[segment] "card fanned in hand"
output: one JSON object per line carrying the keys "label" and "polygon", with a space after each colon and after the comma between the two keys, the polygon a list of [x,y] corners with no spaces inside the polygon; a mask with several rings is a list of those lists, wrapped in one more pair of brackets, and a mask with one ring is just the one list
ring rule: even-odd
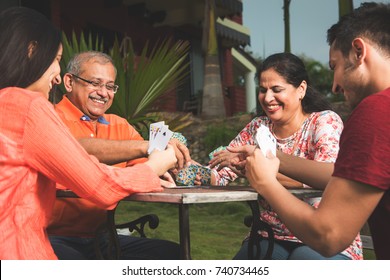
{"label": "card fanned in hand", "polygon": [[165,123],[164,121],[160,121],[162,122],[153,123],[150,125],[149,136],[149,143],[148,154],[152,153],[155,149],[162,151],[166,149],[167,145],[173,134],[173,133]]}
{"label": "card fanned in hand", "polygon": [[268,127],[261,125],[258,129],[256,133],[255,139],[264,156],[266,156],[268,150],[270,150],[275,157],[276,155],[276,144],[277,142],[275,138],[270,131]]}

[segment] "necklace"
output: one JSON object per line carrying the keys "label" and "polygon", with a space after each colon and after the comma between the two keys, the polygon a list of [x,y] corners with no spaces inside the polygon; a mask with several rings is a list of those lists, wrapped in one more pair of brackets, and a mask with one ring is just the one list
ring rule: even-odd
{"label": "necklace", "polygon": [[284,139],[289,137],[295,134],[300,130],[301,130],[305,122],[308,118],[308,116],[307,115],[303,115],[303,119],[293,131],[294,131],[293,133],[285,137],[279,138],[276,133],[275,130],[275,126],[273,122],[271,122],[271,131],[273,135],[274,135],[276,139]]}
{"label": "necklace", "polygon": [[274,137],[276,138],[277,142],[278,149],[280,149],[280,145],[284,144],[282,143],[286,141],[287,141],[287,147],[291,145],[289,145],[292,141],[293,143],[292,147],[291,149],[287,149],[289,150],[289,154],[291,154],[293,155],[297,149],[300,137],[297,136],[301,135],[299,133],[299,131],[301,131],[305,125],[306,121],[309,119],[307,115],[304,115],[303,121],[300,124],[294,131],[291,135],[288,136],[283,138],[279,138],[276,134],[275,131],[275,127],[273,123],[271,123],[270,128],[271,131]]}

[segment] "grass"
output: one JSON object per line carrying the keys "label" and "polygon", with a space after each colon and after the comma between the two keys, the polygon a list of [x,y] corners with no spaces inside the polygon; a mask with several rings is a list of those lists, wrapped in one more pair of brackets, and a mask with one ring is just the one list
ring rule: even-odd
{"label": "grass", "polygon": [[[248,204],[244,202],[226,202],[228,203],[204,204],[199,204],[191,205],[189,209],[190,213],[190,233],[191,255],[193,260],[228,260],[232,259],[240,247],[242,241],[250,230],[243,223],[244,217],[251,214],[251,211]],[[156,238],[169,240],[179,242],[178,206],[174,205],[161,203],[129,202],[121,202],[116,211],[116,222],[120,223],[129,221],[144,215],[153,213],[158,215],[160,222],[158,228],[153,230],[148,228],[144,231],[149,238]],[[375,253],[371,250],[364,250],[364,259],[371,260],[375,259]]]}
{"label": "grass", "polygon": [[[189,209],[190,213],[190,233],[191,255],[193,260],[227,260],[232,259],[235,254],[239,249],[242,241],[250,230],[244,225],[243,220],[246,215],[250,215],[251,211],[248,205],[244,202],[226,202],[228,203],[208,204],[201,204],[191,205]],[[165,203],[123,202],[118,207],[116,211],[116,219],[117,223],[125,222],[136,218],[142,215],[153,213],[158,215],[160,222],[158,228],[153,230],[148,228],[144,231],[149,238],[157,238],[171,240],[179,243],[178,205],[164,204]]]}
{"label": "grass", "polygon": [[376,258],[374,250],[370,249],[364,249],[363,256],[364,254],[364,259],[367,260],[376,260]]}

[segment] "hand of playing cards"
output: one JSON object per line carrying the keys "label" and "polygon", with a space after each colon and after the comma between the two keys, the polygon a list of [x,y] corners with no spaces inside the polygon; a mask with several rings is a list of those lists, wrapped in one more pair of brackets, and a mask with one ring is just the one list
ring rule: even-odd
{"label": "hand of playing cards", "polygon": [[200,177],[200,183],[203,185],[210,185],[211,181],[211,174],[212,172],[210,168],[205,166],[195,164],[191,164],[191,165],[180,170],[176,176],[175,180],[178,185],[185,186],[194,186],[195,180],[196,180],[196,176],[199,175]]}
{"label": "hand of playing cards", "polygon": [[153,123],[150,125],[149,136],[149,143],[148,154],[152,153],[155,149],[162,151],[166,149],[167,145],[173,134],[174,133],[170,130],[169,129],[167,124],[166,126],[164,121],[160,121],[162,122]]}
{"label": "hand of playing cards", "polygon": [[274,136],[271,133],[268,127],[261,125],[258,129],[256,133],[255,139],[257,144],[263,153],[263,154],[266,158],[267,151],[270,150],[275,157],[276,155],[276,140]]}

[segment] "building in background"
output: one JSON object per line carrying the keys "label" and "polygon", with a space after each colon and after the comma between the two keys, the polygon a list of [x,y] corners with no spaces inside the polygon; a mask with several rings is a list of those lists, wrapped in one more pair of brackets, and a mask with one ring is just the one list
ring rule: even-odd
{"label": "building in background", "polygon": [[[44,14],[59,28],[69,36],[74,30],[78,34],[82,31],[86,34],[90,33],[103,39],[104,45],[109,49],[116,36],[120,39],[128,35],[132,40],[135,51],[140,51],[148,41],[151,46],[170,36],[175,40],[186,40],[190,42],[191,48],[189,58],[189,75],[186,82],[164,96],[156,105],[162,111],[191,111],[195,114],[199,114],[201,106],[204,71],[204,61],[202,53],[202,31],[205,0],[77,0],[1,0],[0,10],[11,6],[23,6],[32,8]],[[240,112],[255,112],[257,100],[254,80],[256,68],[254,59],[244,52],[243,48],[250,43],[250,32],[242,23],[242,13],[243,5],[241,0],[215,0],[217,21],[216,25],[221,71],[221,77],[225,103],[226,115],[231,116]]]}

